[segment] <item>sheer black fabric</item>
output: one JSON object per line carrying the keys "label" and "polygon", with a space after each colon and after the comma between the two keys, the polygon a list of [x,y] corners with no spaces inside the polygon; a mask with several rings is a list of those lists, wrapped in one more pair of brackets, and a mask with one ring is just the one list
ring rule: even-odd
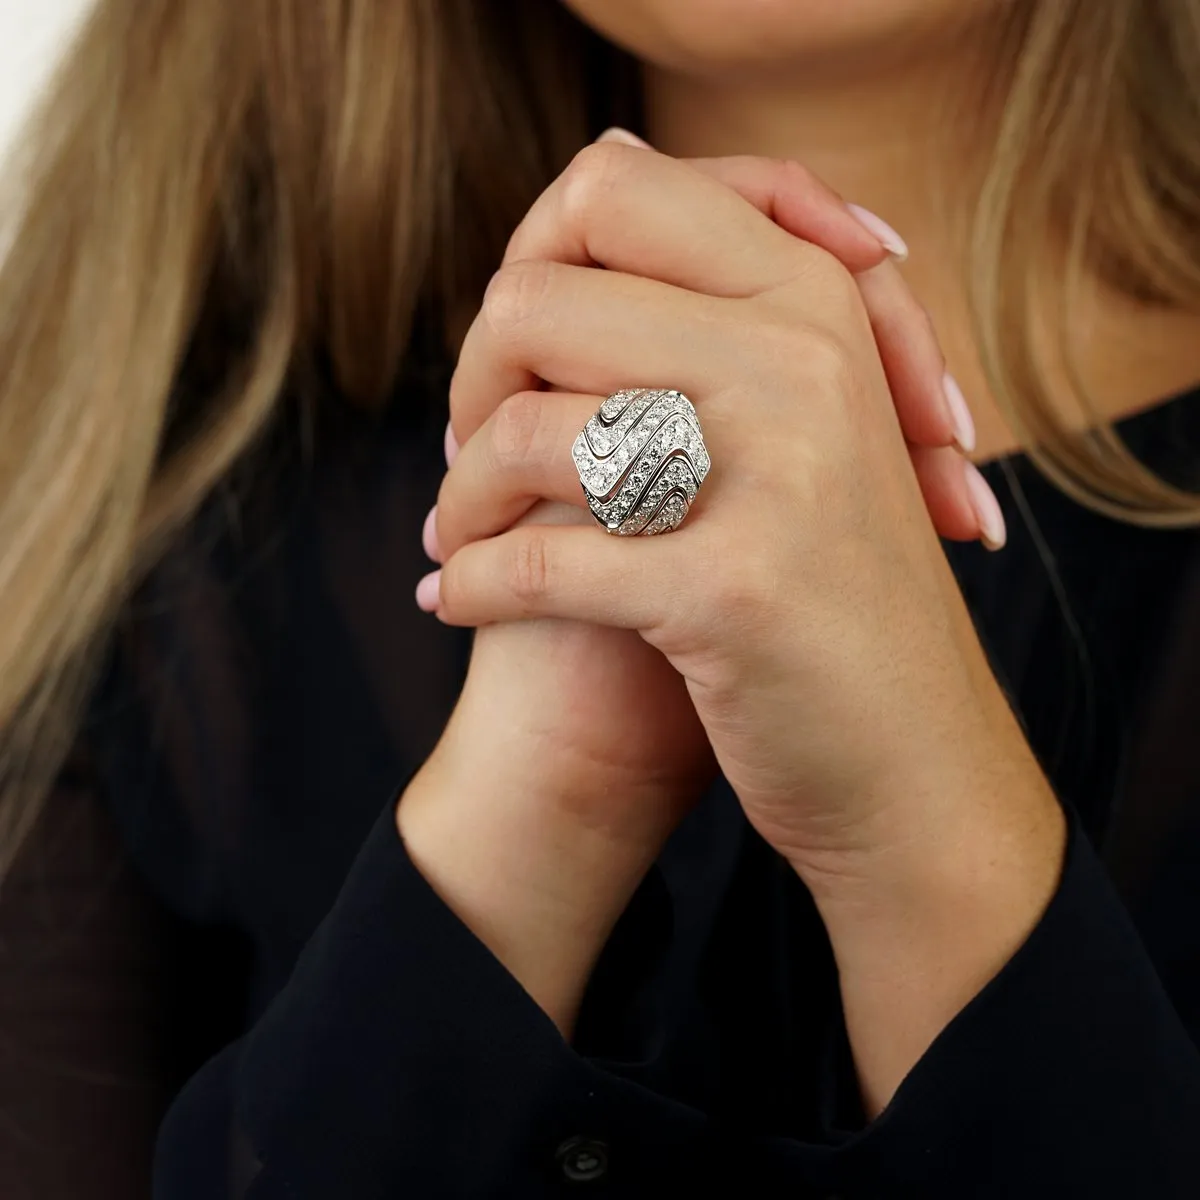
{"label": "sheer black fabric", "polygon": [[[868,1125],[859,1113],[828,942],[805,889],[748,827],[722,780],[675,835],[618,926],[590,983],[575,1042],[569,1046],[506,971],[438,899],[407,860],[390,815],[397,791],[435,743],[462,681],[472,636],[417,612],[410,593],[426,568],[419,532],[443,471],[444,370],[410,378],[378,420],[327,402],[302,422],[297,412],[259,457],[248,494],[216,497],[128,607],[72,763],[39,833],[2,897],[0,1193],[7,1197],[127,1197],[148,1191],[152,1130],[168,1103],[152,1174],[162,1200],[305,1200],[318,1197],[552,1196],[571,1186],[608,1196],[1196,1196],[1200,1181],[1200,534],[1128,528],[1080,509],[1042,481],[1021,456],[987,468],[1009,516],[1011,545],[997,556],[974,546],[946,546],[997,669],[1071,817],[1071,844],[1060,890],[1025,947],[926,1053],[883,1116]],[[1180,397],[1121,426],[1139,453],[1180,482],[1200,487],[1200,397]]]}

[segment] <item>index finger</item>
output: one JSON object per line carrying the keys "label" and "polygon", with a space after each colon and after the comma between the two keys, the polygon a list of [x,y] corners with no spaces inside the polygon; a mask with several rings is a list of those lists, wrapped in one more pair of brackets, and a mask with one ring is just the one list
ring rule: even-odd
{"label": "index finger", "polygon": [[[585,147],[534,204],[509,241],[503,264],[529,260],[607,269],[660,282],[703,295],[730,299],[761,294],[792,280],[819,262],[839,261],[844,269],[861,272],[889,257],[881,242],[864,228],[832,190],[797,163],[747,156],[725,159],[680,160],[613,139]],[[464,422],[456,398],[464,393],[466,346],[451,387],[453,430],[460,444],[472,435],[486,412]],[[493,393],[506,394],[535,389],[539,382],[530,370],[512,365],[502,381],[497,381],[487,365]]]}
{"label": "index finger", "polygon": [[807,256],[830,255],[852,272],[867,270],[885,260],[887,251],[830,189],[799,163],[747,156],[725,159],[677,159],[614,140],[586,146],[536,201],[510,239],[503,262],[537,258],[578,266],[598,266],[655,279],[692,291],[724,298],[758,295],[793,277]]}

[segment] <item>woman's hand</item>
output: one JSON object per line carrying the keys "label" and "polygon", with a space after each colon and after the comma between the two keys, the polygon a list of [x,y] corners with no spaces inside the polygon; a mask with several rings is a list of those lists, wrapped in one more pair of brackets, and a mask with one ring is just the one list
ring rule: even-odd
{"label": "woman's hand", "polygon": [[[442,621],[470,626],[551,616],[636,631],[679,671],[720,764],[753,823],[811,885],[835,940],[852,1028],[876,1017],[889,981],[919,994],[912,1020],[883,1048],[856,1044],[869,1095],[889,1094],[898,1072],[1026,934],[1053,887],[1062,832],[1056,807],[985,661],[927,512],[929,481],[909,454],[916,427],[881,360],[871,315],[852,273],[830,253],[794,237],[703,171],[652,153],[611,145],[593,149],[535,205],[467,338],[452,391],[453,424],[466,442],[441,491],[436,530],[445,563],[431,598]],[[679,388],[696,403],[713,467],[683,527],[667,537],[614,539],[595,527],[510,525],[536,496],[583,504],[569,449],[580,428],[611,390],[640,386]],[[963,949],[960,922],[938,921],[932,907],[947,900],[989,932]],[[899,296],[892,267],[870,271],[867,294]],[[525,431],[504,456],[492,451],[496,423]],[[963,952],[933,985],[927,971],[952,944]],[[914,950],[888,973],[899,939]],[[567,394],[529,391],[541,379]]]}
{"label": "woman's hand", "polygon": [[[428,878],[565,1029],[591,958],[661,845],[716,771],[711,748],[679,674],[653,647],[630,631],[548,618],[490,625],[476,633],[468,675],[455,712],[433,756],[407,791],[397,817],[410,852]],[[708,174],[789,226],[794,234],[818,241],[856,271],[879,265],[887,251],[831,192],[798,168],[746,158],[703,164]],[[970,420],[947,411],[936,345],[919,322],[911,342],[902,338],[904,310],[886,298],[875,302],[881,335],[918,436],[933,445],[969,435]],[[490,424],[488,438],[473,438],[451,478],[460,481],[485,450],[488,462],[517,461],[527,452],[531,430],[517,406],[509,406]],[[933,505],[969,536],[976,532],[953,486],[956,452],[927,449],[929,464],[945,454],[947,471],[927,470]],[[519,524],[592,523],[585,510],[531,496],[507,518]],[[438,559],[436,520],[426,527],[426,549]],[[447,462],[457,455],[457,443],[448,429]],[[586,248],[559,246],[559,253],[586,254]],[[527,243],[528,223],[509,253]]]}
{"label": "woman's hand", "polygon": [[[477,632],[463,693],[436,751],[408,789],[396,816],[410,853],[432,883],[566,1031],[593,956],[662,843],[716,771],[711,748],[678,671],[634,632],[579,622],[548,619],[488,625]],[[971,439],[970,419],[960,401],[957,415],[942,388],[942,362],[925,320],[901,287],[868,292],[880,343],[910,424],[932,508],[951,529],[973,537],[978,527],[962,492],[961,461],[946,443]],[[793,165],[741,158],[697,164],[712,178],[798,236],[820,244],[857,272],[884,262],[888,251],[826,187]],[[529,427],[519,406],[510,405],[489,424],[489,437],[475,437],[450,480],[457,487],[475,466],[518,461],[529,451],[528,438],[546,433]],[[592,523],[573,492],[568,503],[529,496],[507,514],[517,524]],[[572,242],[572,229],[550,223],[541,251],[591,261],[588,246]],[[426,527],[426,549],[438,560],[436,513]],[[529,245],[530,221],[510,246],[510,257]],[[448,429],[447,460],[454,461],[458,444]]]}
{"label": "woman's hand", "polygon": [[[445,621],[472,625],[554,616],[638,631],[680,671],[724,770],[757,826],[782,852],[799,861],[846,841],[807,814],[835,808],[846,825],[845,796],[870,797],[910,759],[923,768],[929,743],[939,744],[961,714],[925,711],[931,684],[977,710],[995,688],[932,527],[908,448],[936,411],[927,403],[896,407],[866,305],[851,272],[829,252],[792,236],[709,173],[656,154],[610,144],[591,148],[543,195],[513,238],[508,257],[466,339],[451,391],[452,421],[467,440],[441,488],[436,520],[442,571],[437,613]],[[584,506],[570,445],[605,394],[622,386],[679,387],[696,403],[715,464],[684,526],[668,538],[616,539],[588,526],[513,525],[538,497]],[[883,262],[868,283],[875,295],[904,296],[893,267]],[[909,322],[911,344],[927,330]],[[528,390],[540,380],[561,392]]]}
{"label": "woman's hand", "polygon": [[[736,295],[757,250],[738,243],[747,216],[786,246],[806,238],[861,275],[864,299],[927,504],[944,533],[973,538],[981,532],[968,466],[954,447],[974,440],[970,417],[955,388],[947,390],[943,359],[926,317],[887,260],[887,250],[834,193],[797,165],[750,158],[696,161],[687,166],[618,145],[598,145],[582,153],[571,170],[539,200],[510,243],[504,282],[523,269],[520,259],[547,259],[580,265],[604,262]],[[533,662],[554,663],[554,682],[541,689],[542,702],[531,716],[541,734],[539,752],[546,761],[575,764],[576,774],[610,782],[605,810],[589,818],[630,842],[659,845],[715,770],[707,737],[688,700],[681,676],[644,642],[627,632],[565,621],[493,625],[478,636],[465,694],[482,711],[500,711],[517,671],[528,677]],[[538,499],[539,478],[521,490],[521,465],[547,444],[558,445],[583,423],[599,400],[565,396],[547,406],[545,393],[517,393],[492,414],[442,487],[451,513],[451,536],[463,540],[515,524],[591,524],[575,478],[565,479],[565,493]],[[461,384],[473,371],[491,372],[496,363],[477,354],[478,336],[468,339],[454,389],[452,418],[468,431],[482,419],[479,394]],[[479,473],[507,472],[510,487],[483,525],[453,498]],[[615,156],[656,165],[634,188],[608,188],[597,165]],[[682,209],[651,191],[662,168],[706,184]],[[621,797],[653,778],[671,802],[654,806],[621,803]],[[519,364],[507,364],[504,383],[492,376],[492,394],[541,382]],[[426,527],[426,549],[440,562],[445,519],[435,508]],[[505,303],[503,287],[493,287],[484,311],[484,326],[498,303]],[[457,441],[448,429],[448,460],[457,452]]]}

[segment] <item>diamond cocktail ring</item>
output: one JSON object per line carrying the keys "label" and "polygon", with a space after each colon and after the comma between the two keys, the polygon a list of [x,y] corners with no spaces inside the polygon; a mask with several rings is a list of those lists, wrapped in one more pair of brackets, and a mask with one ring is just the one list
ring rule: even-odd
{"label": "diamond cocktail ring", "polygon": [[572,454],[591,513],[608,533],[622,536],[658,534],[671,531],[681,524],[711,464],[695,408],[685,395],[676,390],[628,389],[610,395],[574,441]]}

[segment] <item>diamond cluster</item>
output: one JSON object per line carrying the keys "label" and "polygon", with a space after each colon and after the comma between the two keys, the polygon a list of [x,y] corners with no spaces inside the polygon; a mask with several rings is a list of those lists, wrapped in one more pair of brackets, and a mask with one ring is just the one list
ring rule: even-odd
{"label": "diamond cluster", "polygon": [[652,521],[641,532],[647,535],[654,535],[673,530],[681,523],[691,503],[677,492],[672,494]]}
{"label": "diamond cluster", "polygon": [[623,474],[662,425],[674,414],[686,414],[695,417],[695,410],[685,396],[675,391],[643,391],[618,393],[608,399],[575,440],[572,452],[581,480],[592,496],[608,498]]}
{"label": "diamond cluster", "polygon": [[639,399],[645,400],[642,408],[653,402],[656,397],[662,393],[652,389],[629,389],[619,391],[609,396],[603,403],[598,414],[600,424],[610,424],[618,419],[627,406],[632,402]]}
{"label": "diamond cluster", "polygon": [[591,511],[610,532],[624,535],[661,533],[675,528],[682,520],[711,465],[693,405],[678,391],[621,391],[608,398],[574,443],[573,454]]}
{"label": "diamond cluster", "polygon": [[670,458],[650,489],[637,505],[633,513],[616,532],[626,535],[642,533],[653,534],[673,529],[682,521],[699,486],[694,470],[686,455],[676,454]]}

